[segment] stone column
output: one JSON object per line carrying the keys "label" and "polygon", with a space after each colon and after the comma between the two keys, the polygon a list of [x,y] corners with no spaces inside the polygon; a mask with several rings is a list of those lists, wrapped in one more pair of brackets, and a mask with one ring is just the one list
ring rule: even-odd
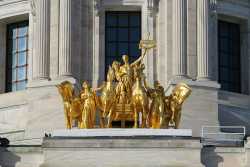
{"label": "stone column", "polygon": [[33,79],[35,80],[48,79],[49,77],[49,63],[50,43],[50,0],[37,0],[36,3],[36,14],[35,35],[36,40],[35,41],[35,54],[33,57],[33,64],[34,62],[33,69],[34,67],[33,74]]}
{"label": "stone column", "polygon": [[59,26],[59,75],[63,77],[68,77],[72,76],[72,37],[71,10],[72,0],[60,0],[60,6]]}
{"label": "stone column", "polygon": [[177,77],[186,77],[187,73],[187,0],[174,0],[173,3],[173,61],[174,59],[173,69],[174,75]]}
{"label": "stone column", "polygon": [[209,29],[208,25],[209,21],[209,0],[198,0],[197,3],[197,64],[198,68],[197,69],[197,79],[204,80],[208,80],[211,78],[209,70],[209,41],[208,37],[209,33]]}

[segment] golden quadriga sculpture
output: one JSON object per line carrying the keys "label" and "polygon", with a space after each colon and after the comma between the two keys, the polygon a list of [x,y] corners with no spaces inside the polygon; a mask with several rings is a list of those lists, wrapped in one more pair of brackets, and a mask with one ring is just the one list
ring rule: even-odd
{"label": "golden quadriga sculpture", "polygon": [[126,122],[130,121],[134,122],[134,128],[178,128],[181,117],[181,108],[184,101],[191,93],[191,89],[184,83],[178,83],[169,96],[165,96],[165,92],[163,86],[157,81],[154,82],[154,86],[150,87],[147,82],[144,73],[145,65],[143,64],[143,60],[146,55],[148,50],[153,48],[156,46],[154,41],[150,40],[142,40],[138,46],[143,49],[143,53],[137,60],[130,64],[127,54],[122,56],[123,63],[115,61],[112,64],[108,69],[106,81],[99,87],[94,89],[91,88],[85,80],[82,85],[82,89],[78,95],[74,94],[73,86],[70,82],[66,81],[57,86],[58,90],[62,97],[64,105],[64,110],[66,121],[66,127],[70,129],[73,127],[73,122],[77,123],[78,128],[93,128],[98,126],[95,124],[96,112],[98,108],[99,113],[99,127],[104,128],[111,128],[113,121],[122,121],[121,128],[126,127]]}

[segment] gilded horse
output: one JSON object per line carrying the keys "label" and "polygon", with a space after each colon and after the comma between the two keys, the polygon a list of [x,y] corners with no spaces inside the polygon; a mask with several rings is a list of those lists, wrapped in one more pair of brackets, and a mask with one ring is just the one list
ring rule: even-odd
{"label": "gilded horse", "polygon": [[101,96],[99,97],[97,97],[97,104],[100,110],[100,126],[101,128],[105,127],[105,117],[109,116],[108,117],[108,120],[107,127],[111,127],[112,119],[112,110],[115,106],[116,102],[116,94],[114,81],[115,77],[115,73],[113,69],[110,66],[107,74],[107,81],[100,87],[95,90],[101,90]]}
{"label": "gilded horse", "polygon": [[78,123],[78,127],[80,127],[82,120],[82,115],[81,100],[78,98],[74,97],[74,91],[73,86],[70,82],[66,81],[65,81],[60,84],[55,87],[57,87],[59,92],[62,97],[64,106],[64,110],[66,125],[67,128],[70,129],[73,127],[73,122],[75,119]]}
{"label": "gilded horse", "polygon": [[176,85],[176,86],[173,90],[170,96],[168,97],[167,102],[167,114],[166,119],[167,127],[168,129],[168,126],[174,127],[176,130],[179,126],[179,125],[181,117],[181,109],[184,101],[188,98],[191,93],[191,88],[187,85],[184,83],[180,83]]}
{"label": "gilded horse", "polygon": [[144,64],[140,63],[134,67],[134,74],[135,82],[132,91],[132,103],[134,111],[134,128],[138,128],[139,113],[143,114],[142,115],[141,126],[139,127],[144,128],[146,127],[148,111],[149,111],[148,104],[149,106],[149,99],[148,99],[146,90],[143,85],[142,81],[144,76],[143,71],[145,67],[144,68]]}

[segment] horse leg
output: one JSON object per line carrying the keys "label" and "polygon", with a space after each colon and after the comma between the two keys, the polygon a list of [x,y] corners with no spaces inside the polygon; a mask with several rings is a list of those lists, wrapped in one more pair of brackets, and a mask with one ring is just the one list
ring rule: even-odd
{"label": "horse leg", "polygon": [[158,128],[162,128],[165,122],[165,121],[164,117],[165,119],[164,112],[164,105],[160,105],[159,108],[159,116],[158,114],[159,118],[159,123]]}
{"label": "horse leg", "polygon": [[70,115],[69,117],[70,113],[70,108],[67,103],[64,103],[64,111],[65,119],[66,127],[67,129],[71,129],[72,125],[71,127],[70,119]]}
{"label": "horse leg", "polygon": [[138,115],[136,107],[134,107],[134,128],[138,128]]}
{"label": "horse leg", "polygon": [[146,128],[147,117],[148,111],[147,105],[143,104],[142,110],[143,108],[142,113],[142,128]]}
{"label": "horse leg", "polygon": [[67,129],[71,129],[72,127],[70,120],[70,116],[66,113],[65,112],[66,125]]}
{"label": "horse leg", "polygon": [[73,126],[73,119],[71,115],[67,116],[69,117],[69,124],[70,130]]}
{"label": "horse leg", "polygon": [[181,109],[175,112],[178,112],[174,115],[176,115],[175,118],[175,129],[178,129],[179,127],[179,126],[181,115],[180,111]]}
{"label": "horse leg", "polygon": [[104,128],[104,121],[103,114],[105,110],[103,112],[100,108],[99,112],[100,110],[99,120],[100,124],[100,128]]}
{"label": "horse leg", "polygon": [[108,128],[112,128],[113,114],[113,109],[110,109],[110,111],[108,115],[108,119],[106,127]]}

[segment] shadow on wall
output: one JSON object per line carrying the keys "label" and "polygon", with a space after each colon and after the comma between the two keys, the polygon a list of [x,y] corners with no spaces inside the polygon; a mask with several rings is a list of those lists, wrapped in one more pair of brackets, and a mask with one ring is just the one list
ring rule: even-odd
{"label": "shadow on wall", "polygon": [[21,158],[12,152],[8,150],[7,151],[7,147],[1,146],[0,149],[0,166],[3,167],[15,167],[17,162],[20,162],[21,160]]}
{"label": "shadow on wall", "polygon": [[223,157],[222,157],[215,152],[215,147],[203,147],[201,150],[200,154],[201,160],[200,160],[202,164],[206,167],[218,167],[219,165],[220,162],[221,164],[224,160]]}
{"label": "shadow on wall", "polygon": [[[238,107],[231,106],[219,104],[218,109],[218,117],[220,126],[245,126],[246,128],[246,134],[249,135],[250,135],[250,114],[249,109],[246,109]],[[234,132],[232,129],[228,131],[226,132]]]}

